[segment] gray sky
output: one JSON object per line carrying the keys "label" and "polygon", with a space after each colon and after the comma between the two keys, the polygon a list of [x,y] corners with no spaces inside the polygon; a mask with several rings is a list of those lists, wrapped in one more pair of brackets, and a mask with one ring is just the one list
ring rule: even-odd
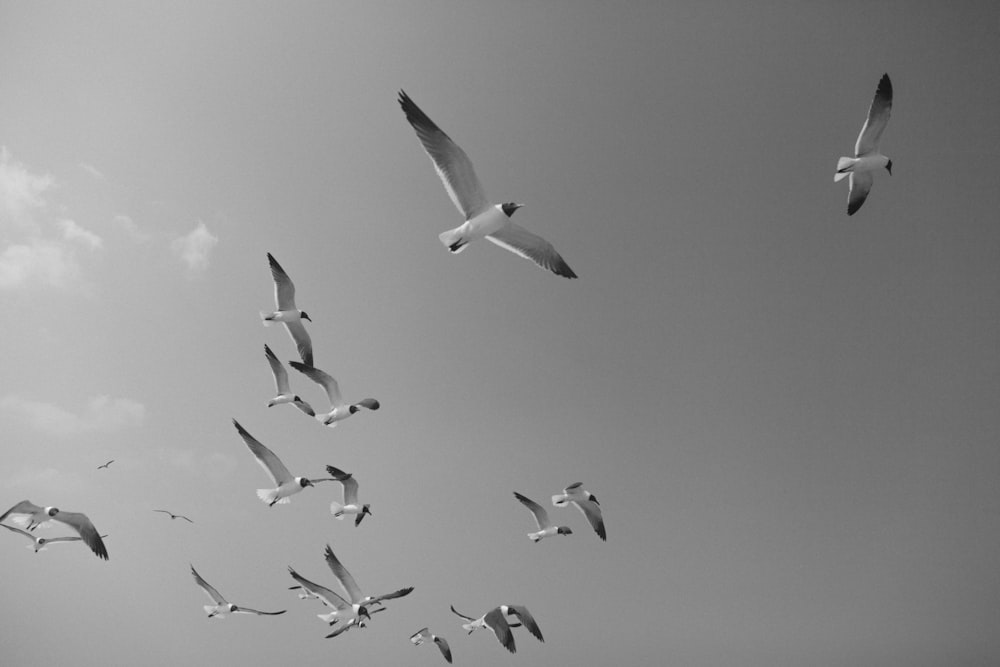
{"label": "gray sky", "polygon": [[[1000,453],[1000,261],[1000,86],[997,55],[1000,8],[991,3],[637,3],[227,3],[2,3],[0,7],[0,300],[5,317],[0,408],[5,457],[0,473],[3,509],[22,499],[87,513],[108,537],[108,564],[73,544],[34,555],[16,535],[0,535],[0,652],[5,664],[412,664],[444,664],[434,648],[410,646],[407,636],[426,625],[451,642],[457,664],[776,666],[867,664],[886,666],[983,665],[1000,663]],[[469,154],[492,199],[523,203],[515,219],[552,241],[581,279],[565,281],[485,242],[451,257],[436,236],[461,222],[394,98],[401,87]],[[311,317],[317,365],[337,376],[347,397],[376,396],[384,407],[328,430],[288,406],[265,408],[273,390],[262,344],[287,362],[296,352],[281,328],[262,328],[257,312],[272,305],[269,250],[289,272]],[[325,641],[318,602],[296,600],[285,566],[332,586],[321,552],[328,542],[367,592],[417,587],[364,630]],[[289,505],[266,508],[254,495],[268,481],[230,424],[234,417],[297,472],[321,477],[326,463],[354,472],[374,514],[358,529],[329,515],[334,485],[308,489]],[[879,173],[865,207],[848,219],[846,184],[832,181],[837,157],[849,155],[882,72],[895,84],[893,117],[881,141],[896,174]],[[511,491],[543,501],[576,480],[602,499],[610,539],[602,544],[577,511],[550,509],[575,535],[531,544],[532,521]],[[447,605],[477,615],[502,602],[528,605],[546,636],[544,645],[519,632],[515,659],[482,632],[466,637]],[[281,617],[206,621],[188,563],[237,604],[290,611]],[[294,390],[322,407],[319,388],[293,371]],[[153,508],[187,514],[196,525],[171,522]]]}

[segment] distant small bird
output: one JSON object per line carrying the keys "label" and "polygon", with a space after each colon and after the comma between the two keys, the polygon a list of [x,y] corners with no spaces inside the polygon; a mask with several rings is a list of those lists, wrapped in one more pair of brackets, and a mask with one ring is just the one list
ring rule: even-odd
{"label": "distant small bird", "polygon": [[313,355],[311,339],[302,322],[302,319],[312,321],[307,313],[297,308],[295,304],[295,286],[288,276],[272,255],[268,253],[268,260],[275,286],[276,310],[271,312],[261,311],[261,317],[266,327],[270,322],[280,322],[284,324],[293,341],[296,345],[302,361],[311,366],[313,362]]}
{"label": "distant small bird", "polygon": [[[49,538],[43,538],[35,537],[33,534],[19,528],[4,524],[0,524],[4,528],[24,536],[32,542],[27,548],[34,549],[35,553],[45,550],[50,544],[71,542],[82,541],[82,537],[76,536],[68,536]],[[101,538],[107,538],[109,535],[102,535]]]}
{"label": "distant small bird", "polygon": [[581,511],[590,523],[594,530],[601,539],[606,541],[607,537],[600,505],[595,496],[582,488],[582,483],[577,482],[565,488],[563,493],[552,495],[552,504],[560,508],[570,502]]}
{"label": "distant small bird", "polygon": [[267,406],[272,407],[276,405],[288,403],[293,405],[309,416],[314,417],[315,413],[311,406],[296,395],[291,392],[287,372],[270,348],[265,344],[265,355],[271,369],[278,394],[268,402]]}
{"label": "distant small bird", "polygon": [[356,515],[355,522],[355,528],[359,525],[366,515],[371,515],[370,505],[366,503],[362,505],[358,503],[358,483],[352,474],[343,471],[333,466],[328,465],[326,469],[335,481],[339,481],[343,487],[343,503],[331,502],[330,509],[334,517],[341,521],[347,515],[352,514]]}
{"label": "distant small bird", "polygon": [[241,437],[259,463],[271,477],[275,485],[275,489],[257,489],[257,495],[261,500],[271,506],[290,502],[289,496],[299,493],[307,486],[314,486],[313,482],[303,477],[293,477],[278,457],[269,449],[250,435],[234,418],[233,423]]}
{"label": "distant small bird", "polygon": [[278,615],[283,614],[288,610],[283,610],[275,612],[260,611],[246,607],[238,606],[229,602],[213,587],[202,578],[192,565],[191,572],[196,583],[209,597],[213,601],[214,605],[204,605],[203,608],[209,618],[225,618],[226,614],[231,613],[243,613],[259,615]]}
{"label": "distant small bird", "polygon": [[855,148],[855,157],[841,157],[838,161],[835,183],[849,175],[849,193],[848,216],[857,212],[865,201],[873,184],[873,172],[884,167],[891,175],[892,161],[879,151],[879,140],[889,120],[892,106],[893,89],[888,74],[883,74],[870,107],[866,121],[858,137]]}
{"label": "distant small bird", "polygon": [[305,375],[324,388],[331,403],[331,410],[324,414],[317,414],[315,418],[327,426],[335,427],[337,423],[356,413],[363,407],[373,410],[377,410],[381,407],[379,401],[373,398],[367,398],[350,405],[343,399],[337,381],[329,374],[308,364],[290,360],[289,365]]}
{"label": "distant small bird", "polygon": [[539,529],[537,532],[528,533],[528,537],[535,543],[539,542],[543,538],[555,535],[567,535],[572,534],[572,530],[567,526],[554,526],[550,520],[547,511],[537,503],[518,492],[514,492],[514,496],[531,511]]}
{"label": "distant small bird", "polygon": [[[493,632],[497,639],[510,653],[516,653],[516,646],[511,627],[518,627],[523,624],[528,631],[540,641],[544,642],[543,636],[534,618],[525,606],[518,605],[499,605],[478,618],[474,618],[461,613],[451,606],[451,612],[468,621],[461,626],[470,634],[477,629],[488,628]],[[508,615],[517,618],[520,622],[509,622]]]}
{"label": "distant small bird", "polygon": [[465,221],[461,226],[438,235],[441,241],[453,254],[462,251],[470,242],[484,238],[561,276],[568,278],[578,277],[549,242],[512,221],[511,216],[522,205],[514,203],[491,205],[466,153],[423,112],[404,91],[400,91],[398,100],[407,120],[414,129],[454,204],[465,217]]}
{"label": "distant small bird", "polygon": [[174,514],[166,510],[152,510],[156,512],[168,514],[171,520],[180,518],[185,520],[193,524],[194,522],[189,518],[183,515]]}
{"label": "distant small bird", "polygon": [[100,535],[89,518],[85,514],[73,512],[65,512],[53,507],[39,507],[28,500],[24,500],[16,504],[0,516],[0,523],[9,516],[16,523],[26,526],[28,531],[33,531],[39,526],[51,520],[59,521],[73,528],[97,556],[105,560],[109,559],[108,553]]}
{"label": "distant small bird", "polygon": [[114,460],[110,460],[105,463],[101,465],[98,466],[97,469],[107,469]]}
{"label": "distant small bird", "polygon": [[445,639],[429,632],[429,628],[426,627],[411,635],[410,640],[414,645],[419,646],[427,640],[431,640],[436,643],[445,659],[449,664],[452,663],[452,654],[449,645]]}

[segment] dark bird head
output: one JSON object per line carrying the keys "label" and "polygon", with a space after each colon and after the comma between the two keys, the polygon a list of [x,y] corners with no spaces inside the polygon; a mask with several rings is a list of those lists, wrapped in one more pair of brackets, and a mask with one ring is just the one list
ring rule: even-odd
{"label": "dark bird head", "polygon": [[600,504],[595,495],[594,494],[590,494],[589,493],[588,498],[590,501],[600,505]]}
{"label": "dark bird head", "polygon": [[39,538],[38,537],[37,542],[39,546],[42,546],[46,544],[48,540],[45,538]]}
{"label": "dark bird head", "polygon": [[354,414],[360,411],[360,407],[357,406],[359,405],[350,405],[349,408],[349,413],[353,415]]}
{"label": "dark bird head", "polygon": [[510,202],[501,204],[501,209],[507,217],[511,217],[516,210],[522,207],[522,205],[516,203]]}
{"label": "dark bird head", "polygon": [[302,488],[304,488],[308,486],[314,486],[313,482],[310,480],[306,478],[299,478],[299,483]]}
{"label": "dark bird head", "polygon": [[312,321],[308,314],[304,311],[300,311],[300,318],[312,322]]}
{"label": "dark bird head", "polygon": [[53,517],[57,514],[59,513],[59,512],[58,508],[53,507],[50,507],[46,508],[45,512],[48,516]]}
{"label": "dark bird head", "polygon": [[887,165],[886,163],[886,168],[890,175],[892,174],[892,160],[888,160]]}
{"label": "dark bird head", "polygon": [[359,619],[362,617],[370,621],[371,619],[370,615],[366,606],[360,606],[358,612]]}
{"label": "dark bird head", "polygon": [[570,527],[565,526],[561,526],[557,528],[557,533],[561,535],[569,535],[573,533],[573,532]]}
{"label": "dark bird head", "polygon": [[228,603],[228,608],[229,612],[234,613],[238,610],[238,606],[232,603]]}
{"label": "dark bird head", "polygon": [[365,504],[363,505],[362,510],[362,515],[366,514],[374,516],[370,510],[370,504]]}
{"label": "dark bird head", "polygon": [[293,397],[293,401],[296,402],[303,402],[301,398],[297,395],[294,395]]}

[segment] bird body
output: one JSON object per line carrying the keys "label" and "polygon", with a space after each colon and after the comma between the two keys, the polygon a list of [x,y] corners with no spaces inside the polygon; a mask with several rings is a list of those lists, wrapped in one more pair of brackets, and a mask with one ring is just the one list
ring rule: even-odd
{"label": "bird body", "polygon": [[537,623],[531,613],[523,605],[498,605],[477,619],[460,613],[451,605],[451,611],[466,621],[462,626],[469,634],[480,628],[488,628],[505,648],[512,653],[516,653],[516,644],[511,628],[523,626],[540,641],[545,642]]}
{"label": "bird body", "polygon": [[242,613],[258,615],[277,615],[284,614],[286,610],[274,612],[261,611],[245,607],[238,606],[229,602],[213,587],[205,581],[192,565],[191,570],[192,575],[196,583],[206,594],[213,603],[210,605],[204,605],[203,608],[209,618],[215,618],[224,619],[228,613]]}
{"label": "bird body", "polygon": [[326,392],[332,407],[329,412],[315,415],[316,419],[328,427],[335,427],[341,421],[360,411],[362,407],[372,410],[377,410],[381,407],[379,401],[373,398],[363,399],[353,404],[348,404],[343,398],[336,379],[329,374],[308,364],[290,360],[289,365],[296,370],[304,374],[322,387]]}
{"label": "bird body", "polygon": [[866,200],[874,180],[873,175],[875,171],[885,168],[891,175],[892,161],[879,151],[879,141],[882,133],[887,125],[891,112],[893,93],[892,84],[887,74],[883,74],[870,107],[868,115],[856,142],[854,157],[840,157],[834,179],[837,183],[845,177],[849,177],[849,192],[848,215],[853,215]]}
{"label": "bird body", "polygon": [[277,504],[286,504],[290,502],[289,497],[300,492],[307,486],[313,486],[313,482],[307,478],[299,476],[293,477],[285,466],[272,451],[254,438],[234,419],[233,423],[238,432],[261,466],[265,470],[275,483],[275,488],[257,490],[258,497],[270,506]]}
{"label": "bird body", "polygon": [[584,515],[594,530],[601,539],[606,541],[607,537],[600,505],[595,496],[582,488],[582,483],[577,482],[565,488],[561,494],[552,495],[552,504],[560,508],[570,503],[578,508]]}
{"label": "bird body", "polygon": [[514,491],[514,496],[531,511],[539,529],[537,532],[532,532],[527,535],[532,541],[536,543],[545,538],[557,535],[567,535],[572,534],[572,530],[567,526],[556,526],[552,524],[547,512],[542,506],[523,495]]}
{"label": "bird body", "polygon": [[333,476],[333,480],[341,483],[343,487],[343,504],[336,501],[331,502],[330,510],[334,517],[341,521],[346,515],[356,515],[355,528],[359,525],[366,515],[372,515],[369,504],[362,504],[358,502],[358,483],[352,474],[344,472],[333,466],[327,466],[327,472]]}
{"label": "bird body", "polygon": [[267,257],[275,286],[275,295],[276,309],[272,311],[261,311],[260,315],[265,326],[273,322],[279,322],[285,325],[286,329],[296,346],[303,362],[312,365],[313,361],[312,343],[308,333],[301,320],[311,320],[308,314],[295,305],[295,288],[294,284],[272,255],[268,253]]}
{"label": "bird body", "polygon": [[307,415],[315,417],[315,413],[311,406],[291,391],[288,378],[288,373],[269,347],[265,344],[265,355],[271,369],[277,393],[275,397],[269,400],[267,407],[284,404],[292,404]]}

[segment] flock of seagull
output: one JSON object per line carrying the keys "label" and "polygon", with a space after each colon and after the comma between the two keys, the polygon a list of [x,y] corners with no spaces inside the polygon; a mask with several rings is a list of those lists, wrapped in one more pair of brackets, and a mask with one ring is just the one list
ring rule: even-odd
{"label": "flock of seagull", "polygon": [[[464,218],[464,223],[439,235],[442,244],[454,254],[482,237],[560,276],[575,279],[577,275],[549,242],[510,220],[521,205],[511,202],[491,205],[466,153],[415,104],[404,91],[400,91],[398,101],[449,195]],[[367,397],[351,403],[344,399],[336,378],[314,366],[313,344],[304,323],[312,319],[295,304],[295,284],[270,252],[267,257],[275,289],[276,309],[260,313],[264,325],[283,323],[301,358],[288,364],[320,386],[329,398],[330,410],[319,413],[292,390],[288,372],[268,345],[263,346],[277,392],[267,406],[290,404],[329,428],[365,409],[376,412],[381,406],[377,399]],[[316,583],[287,568],[301,599],[317,599],[331,611],[316,616],[335,629],[325,636],[331,639],[353,628],[364,628],[374,614],[387,610],[384,601],[405,597],[413,591],[413,586],[374,596],[365,595],[328,544],[323,556],[344,594]],[[258,498],[269,506],[290,503],[290,497],[319,482],[339,482],[344,502],[332,501],[330,511],[337,520],[353,515],[355,528],[371,513],[370,505],[358,502],[359,483],[352,474],[328,464],[327,477],[314,479],[293,475],[277,455],[233,419],[235,430],[274,484],[256,491]],[[0,526],[27,538],[36,553],[55,543],[84,542],[100,559],[110,559],[103,538],[87,515],[34,504],[24,499],[0,515]],[[889,119],[892,103],[892,85],[887,74],[882,76],[855,146],[854,157],[839,158],[834,182],[849,178],[848,216],[857,212],[868,197],[875,171],[884,168],[891,174],[892,161],[879,151],[879,141]],[[512,628],[523,627],[539,641],[545,641],[537,622],[526,606],[499,604],[476,618],[458,612],[453,605],[450,610],[464,621],[460,626],[470,634],[481,627],[490,630],[502,646],[514,654],[516,646]],[[602,541],[607,539],[600,502],[577,481],[550,498],[555,507],[576,506]],[[213,603],[202,607],[209,618],[224,618],[227,614],[281,615],[288,610],[262,611],[229,602],[191,566],[192,578]],[[544,506],[516,491],[513,496],[530,511],[538,530],[526,534],[535,543],[549,537],[573,535],[570,526],[554,524]],[[453,660],[449,643],[425,627],[410,636],[413,645],[435,642],[448,664]],[[36,537],[33,531],[54,521],[70,527],[77,534],[48,538]],[[158,508],[152,511],[194,523],[189,517]],[[109,460],[97,468],[107,470],[115,460]]]}

